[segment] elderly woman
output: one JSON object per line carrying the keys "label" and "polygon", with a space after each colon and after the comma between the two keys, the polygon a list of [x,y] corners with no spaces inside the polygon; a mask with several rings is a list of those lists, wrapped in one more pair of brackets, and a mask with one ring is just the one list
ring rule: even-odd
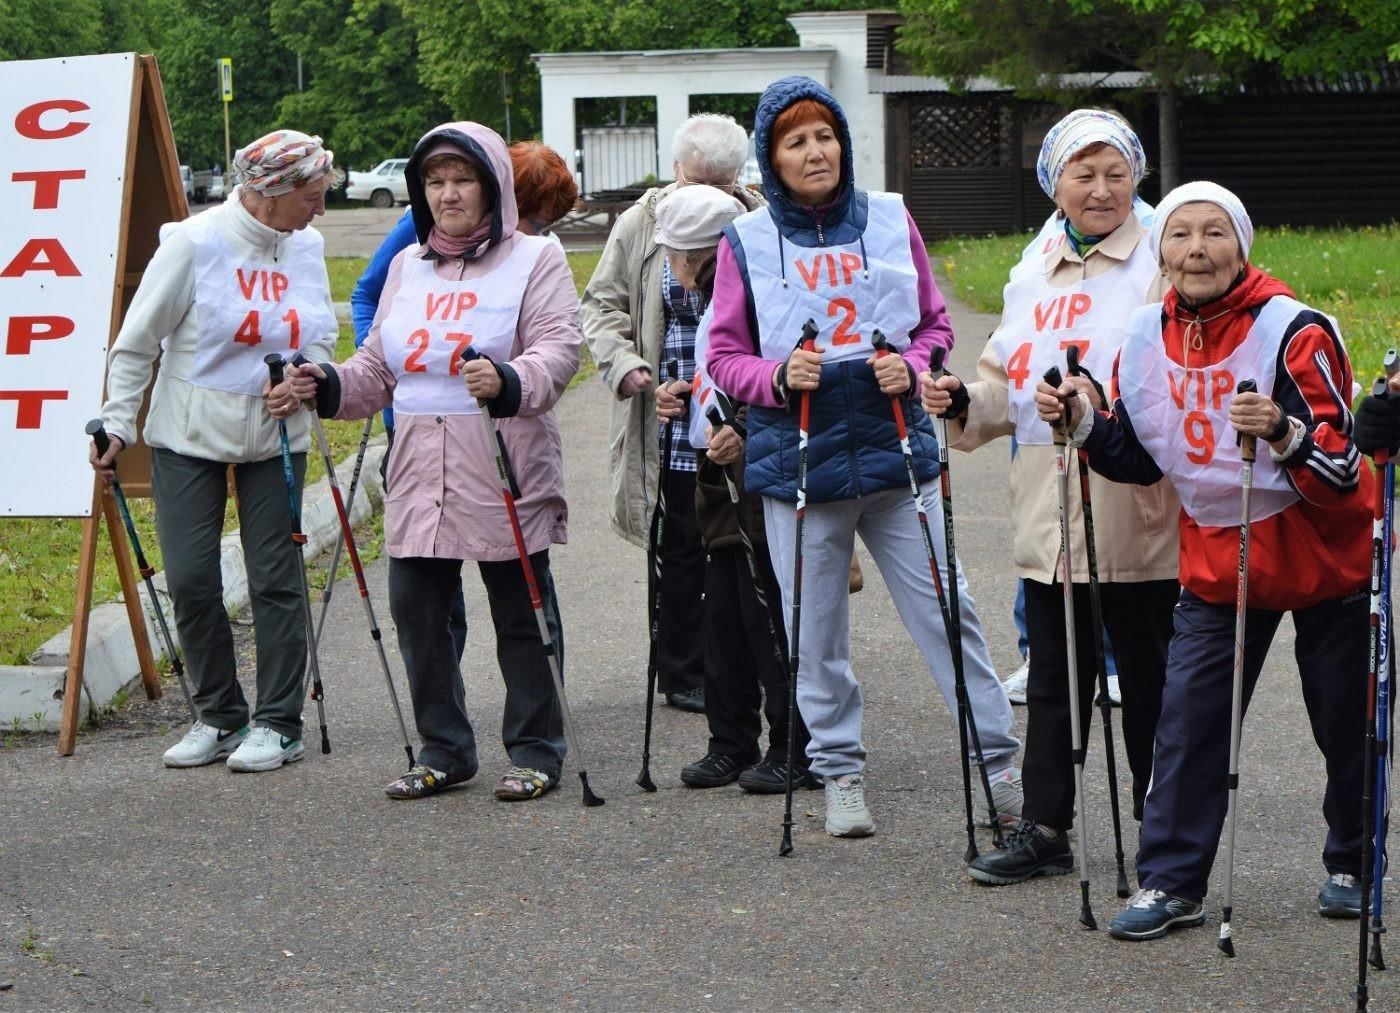
{"label": "elderly woman", "polygon": [[[1326,759],[1327,783],[1322,809],[1329,829],[1322,857],[1328,876],[1317,899],[1321,915],[1359,917],[1361,814],[1370,549],[1371,478],[1350,438],[1352,371],[1334,320],[1296,300],[1286,285],[1247,262],[1254,229],[1238,197],[1214,183],[1194,182],[1171,191],[1158,207],[1149,245],[1172,283],[1163,300],[1133,313],[1116,372],[1117,397],[1110,414],[1099,411],[1078,387],[1039,385],[1036,398],[1042,420],[1056,423],[1066,396],[1073,441],[1088,448],[1092,468],[1114,481],[1151,485],[1167,477],[1179,493],[1181,599],[1175,609],[1162,708],[1137,860],[1140,889],[1109,925],[1114,937],[1152,939],[1175,927],[1198,925],[1226,809],[1240,509],[1240,434],[1266,442],[1254,466],[1243,697],[1246,707],[1283,613],[1291,611],[1296,632],[1296,658],[1314,738]],[[1233,393],[1244,378],[1257,381],[1256,393]]]}
{"label": "elderly woman", "polygon": [[[742,492],[737,503],[730,496],[730,483],[743,488],[743,438],[734,426],[710,427],[705,411],[716,404],[716,390],[704,370],[709,314],[703,314],[697,333],[693,404],[688,409],[678,395],[693,385],[681,379],[657,388],[657,417],[674,425],[686,425],[697,460],[695,511],[707,555],[703,621],[705,710],[709,732],[707,753],[681,770],[682,782],[694,788],[713,788],[737,781],[743,790],[761,794],[785,792],[789,777],[787,744],[789,687],[782,617],[774,610],[781,596],[767,550],[760,499]],[[681,285],[698,295],[702,314],[712,299],[718,243],[723,229],[747,209],[736,199],[710,186],[681,187],[657,205],[657,241]],[[793,745],[795,786],[817,787],[821,784],[808,771],[804,753],[809,735],[799,716]],[[760,749],[761,710],[769,723],[768,750]],[[751,564],[743,538],[755,549]]]}
{"label": "elderly woman", "polygon": [[[922,240],[899,196],[856,190],[848,122],[831,93],[810,78],[788,77],[771,84],[759,101],[754,138],[769,206],[735,221],[719,248],[707,363],[716,384],[749,406],[745,488],[762,496],[770,551],[787,610],[791,610],[796,518],[797,401],[810,392],[811,416],[797,696],[810,735],[811,771],[825,780],[827,833],[858,838],[876,830],[864,796],[861,690],[850,664],[848,568],[857,532],[878,565],[902,618],[951,710],[956,710],[954,671],[892,413],[891,398],[902,398],[922,484],[938,475],[932,425],[912,395],[914,375],[928,369],[931,351],[953,344],[945,304],[934,282]],[[1009,702],[992,669],[979,620],[959,572],[967,690],[990,777],[1007,783],[996,809],[1020,813],[1012,763],[1018,749]],[[814,350],[793,349],[809,317],[822,329]],[[872,333],[879,327],[899,355],[874,356]],[[933,525],[942,523],[938,497],[925,490]]]}
{"label": "elderly woman", "polygon": [[[968,867],[972,878],[994,885],[1017,883],[1036,875],[1066,873],[1073,867],[1068,837],[1075,810],[1064,593],[1057,575],[1061,552],[1056,501],[1056,454],[1050,429],[1038,419],[1034,383],[1051,365],[1066,370],[1065,349],[1074,344],[1088,373],[1108,377],[1134,310],[1158,297],[1163,280],[1146,243],[1146,229],[1134,212],[1135,191],[1145,172],[1145,157],[1137,136],[1126,121],[1111,112],[1083,108],[1068,115],[1046,134],[1038,162],[1038,177],[1061,222],[1059,238],[1039,260],[1018,262],[1005,289],[1003,317],[979,361],[980,380],[966,385],[956,376],[922,377],[924,408],[949,418],[951,445],[967,452],[1000,436],[1014,436],[1018,447],[1010,466],[1015,566],[1024,583],[1029,659],[1023,820],[1005,848],[979,855]],[[1122,696],[1124,740],[1132,776],[1134,812],[1139,817],[1152,772],[1152,755],[1174,605],[1178,595],[1174,496],[1169,483],[1125,487],[1090,475],[1104,626],[1115,648]],[[1074,593],[1080,726],[1088,729],[1097,670],[1086,545],[1077,520],[1082,511],[1078,481],[1071,481]],[[1088,375],[1071,381],[1099,408],[1103,390]]]}
{"label": "elderly woman", "polygon": [[[93,467],[110,482],[116,453],[136,439],[136,419],[157,357],[161,363],[142,436],[152,451],[151,474],[159,537],[184,661],[193,683],[198,721],[162,758],[167,767],[197,767],[225,757],[231,770],[262,771],[302,759],[303,676],[307,649],[298,556],[293,547],[278,429],[262,399],[268,375],[262,357],[273,352],[329,359],[338,331],[324,263],[322,238],[309,224],[325,210],[325,191],[336,181],[332,155],[316,136],[278,129],[238,151],[233,167],[238,183],[227,202],[190,219],[166,225],[108,358],[108,399],[101,412],[112,445],[101,458],[92,450]],[[219,560],[229,466],[233,473],[257,645],[257,705],[252,714],[237,680],[234,647],[223,597]],[[309,423],[300,417],[288,422],[297,484],[304,473]]]}
{"label": "elderly woman", "polygon": [[519,220],[516,230],[524,234],[548,236],[555,244],[562,245],[551,230],[552,225],[572,210],[579,196],[577,185],[563,158],[551,148],[539,141],[521,141],[510,145],[509,152],[512,164]]}
{"label": "elderly woman", "polygon": [[[511,161],[498,134],[476,123],[449,123],[433,129],[418,142],[406,171],[417,242],[392,260],[370,336],[352,358],[339,366],[290,371],[299,397],[314,394],[323,417],[363,418],[392,404],[398,430],[385,509],[390,601],[422,743],[417,766],[385,787],[390,798],[418,799],[472,778],[479,764],[459,663],[466,625],[454,627],[463,560],[476,560],[490,603],[506,697],[501,736],[512,763],[494,790],[500,800],[532,800],[557,785],[565,750],[561,713],[496,478],[492,449],[481,431],[480,404],[489,407],[520,486],[519,517],[554,641],[562,656],[562,629],[549,566],[549,545],[567,539],[561,440],[553,408],[577,369],[580,340],[575,290],[563,251],[546,239],[518,233]],[[464,366],[459,355],[469,345],[482,355]]]}
{"label": "elderly woman", "polygon": [[[750,210],[762,202],[735,182],[747,155],[747,134],[730,116],[699,114],[684,121],[673,137],[674,184],[649,190],[619,217],[581,301],[584,332],[600,376],[615,396],[610,431],[614,530],[630,542],[653,550],[651,524],[661,472],[661,439],[654,413],[653,389],[662,362],[677,359],[682,378],[693,374],[695,332],[699,319],[694,297],[679,283],[654,240],[656,207],[661,200],[685,185],[706,184],[730,192]],[[671,705],[691,713],[704,711],[703,641],[694,635],[692,619],[702,607],[704,553],[693,510],[696,458],[683,433],[677,433],[666,468],[668,509],[661,564],[665,576],[657,634],[657,688]]]}

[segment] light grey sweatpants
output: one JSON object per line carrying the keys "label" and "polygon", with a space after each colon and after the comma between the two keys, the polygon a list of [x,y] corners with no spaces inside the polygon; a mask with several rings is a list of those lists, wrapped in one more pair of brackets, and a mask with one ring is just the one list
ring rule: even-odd
{"label": "light grey sweatpants", "polygon": [[[808,749],[813,773],[828,777],[862,771],[866,754],[862,741],[862,694],[850,662],[848,571],[857,532],[868,549],[889,589],[895,605],[953,715],[957,714],[954,668],[914,504],[907,489],[894,489],[850,500],[808,504],[804,521],[802,602],[797,693],[799,710],[812,735]],[[1005,691],[994,672],[974,602],[959,564],[958,580],[965,681],[989,776],[1012,764],[1020,744],[1013,734],[1012,712]],[[785,620],[791,625],[792,581],[795,546],[795,504],[763,498],[768,547],[782,590]],[[926,484],[923,490],[941,575],[946,575],[941,506],[935,485]],[[969,737],[969,760],[976,762]]]}

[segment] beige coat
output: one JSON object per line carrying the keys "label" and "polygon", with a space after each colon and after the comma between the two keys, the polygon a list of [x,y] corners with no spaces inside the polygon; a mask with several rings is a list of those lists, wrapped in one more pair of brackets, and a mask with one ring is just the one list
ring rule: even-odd
{"label": "beige coat", "polygon": [[[603,381],[615,395],[610,422],[610,462],[613,528],[619,535],[637,545],[646,546],[659,469],[658,430],[652,391],[624,399],[618,392],[623,378],[634,369],[647,368],[657,378],[665,339],[665,311],[661,295],[662,257],[654,241],[656,204],[677,185],[651,189],[619,217],[582,299],[583,335]],[[736,195],[751,210],[763,205],[762,197],[743,188]]]}
{"label": "beige coat", "polygon": [[[1169,482],[1161,481],[1149,487],[1113,483],[1092,472],[1090,478],[1099,580],[1107,583],[1174,579],[1178,578],[1177,497]],[[1056,481],[1056,450],[1055,446],[1020,446],[1010,466],[1010,486],[1014,532],[1014,562],[1019,576],[1045,583],[1057,583],[1060,551],[1059,496]],[[967,385],[971,402],[964,423],[949,422],[950,446],[967,452],[1000,436],[1012,436],[1015,428],[1009,418],[1008,379],[1006,370],[990,339],[978,363],[979,380]],[[1140,241],[1146,241],[1146,230],[1132,217],[1082,258],[1065,242],[1045,255],[1045,285],[1052,290],[1113,271],[1127,261]],[[1070,527],[1075,556],[1072,565],[1076,582],[1088,582],[1077,454],[1070,452]],[[1146,295],[1144,304],[1159,301],[1167,286],[1161,278]],[[1106,385],[1109,377],[1096,377]]]}

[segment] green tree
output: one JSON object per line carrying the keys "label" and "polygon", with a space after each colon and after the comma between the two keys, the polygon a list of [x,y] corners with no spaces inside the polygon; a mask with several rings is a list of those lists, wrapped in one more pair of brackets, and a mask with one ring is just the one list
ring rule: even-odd
{"label": "green tree", "polygon": [[107,52],[107,36],[102,24],[103,4],[98,0],[3,0],[0,4],[0,61],[27,60]]}
{"label": "green tree", "polygon": [[1162,186],[1165,191],[1180,181],[1176,139],[1177,104],[1181,94],[1219,90],[1265,67],[1289,76],[1316,75],[1331,78],[1357,71],[1374,73],[1380,61],[1400,59],[1400,0],[998,0],[900,0],[907,22],[900,32],[899,47],[924,72],[948,77],[959,88],[970,78],[985,74],[1010,86],[1023,96],[1070,103],[1084,94],[1063,86],[1058,75],[1069,72],[1131,70],[1149,73],[1158,96]]}

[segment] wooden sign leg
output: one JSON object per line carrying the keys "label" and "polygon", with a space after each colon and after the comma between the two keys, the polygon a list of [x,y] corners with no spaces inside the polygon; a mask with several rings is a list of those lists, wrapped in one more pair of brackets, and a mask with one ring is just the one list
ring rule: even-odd
{"label": "wooden sign leg", "polygon": [[102,497],[103,511],[119,577],[144,688],[148,699],[154,700],[161,698],[162,690],[137,586],[135,573],[124,527],[119,518],[114,496],[108,490]]}
{"label": "wooden sign leg", "polygon": [[103,482],[95,479],[91,515],[84,520],[80,547],[72,627],[62,706],[60,732],[57,750],[61,756],[73,755],[80,719],[80,708],[87,637],[96,555],[97,538],[102,515]]}

